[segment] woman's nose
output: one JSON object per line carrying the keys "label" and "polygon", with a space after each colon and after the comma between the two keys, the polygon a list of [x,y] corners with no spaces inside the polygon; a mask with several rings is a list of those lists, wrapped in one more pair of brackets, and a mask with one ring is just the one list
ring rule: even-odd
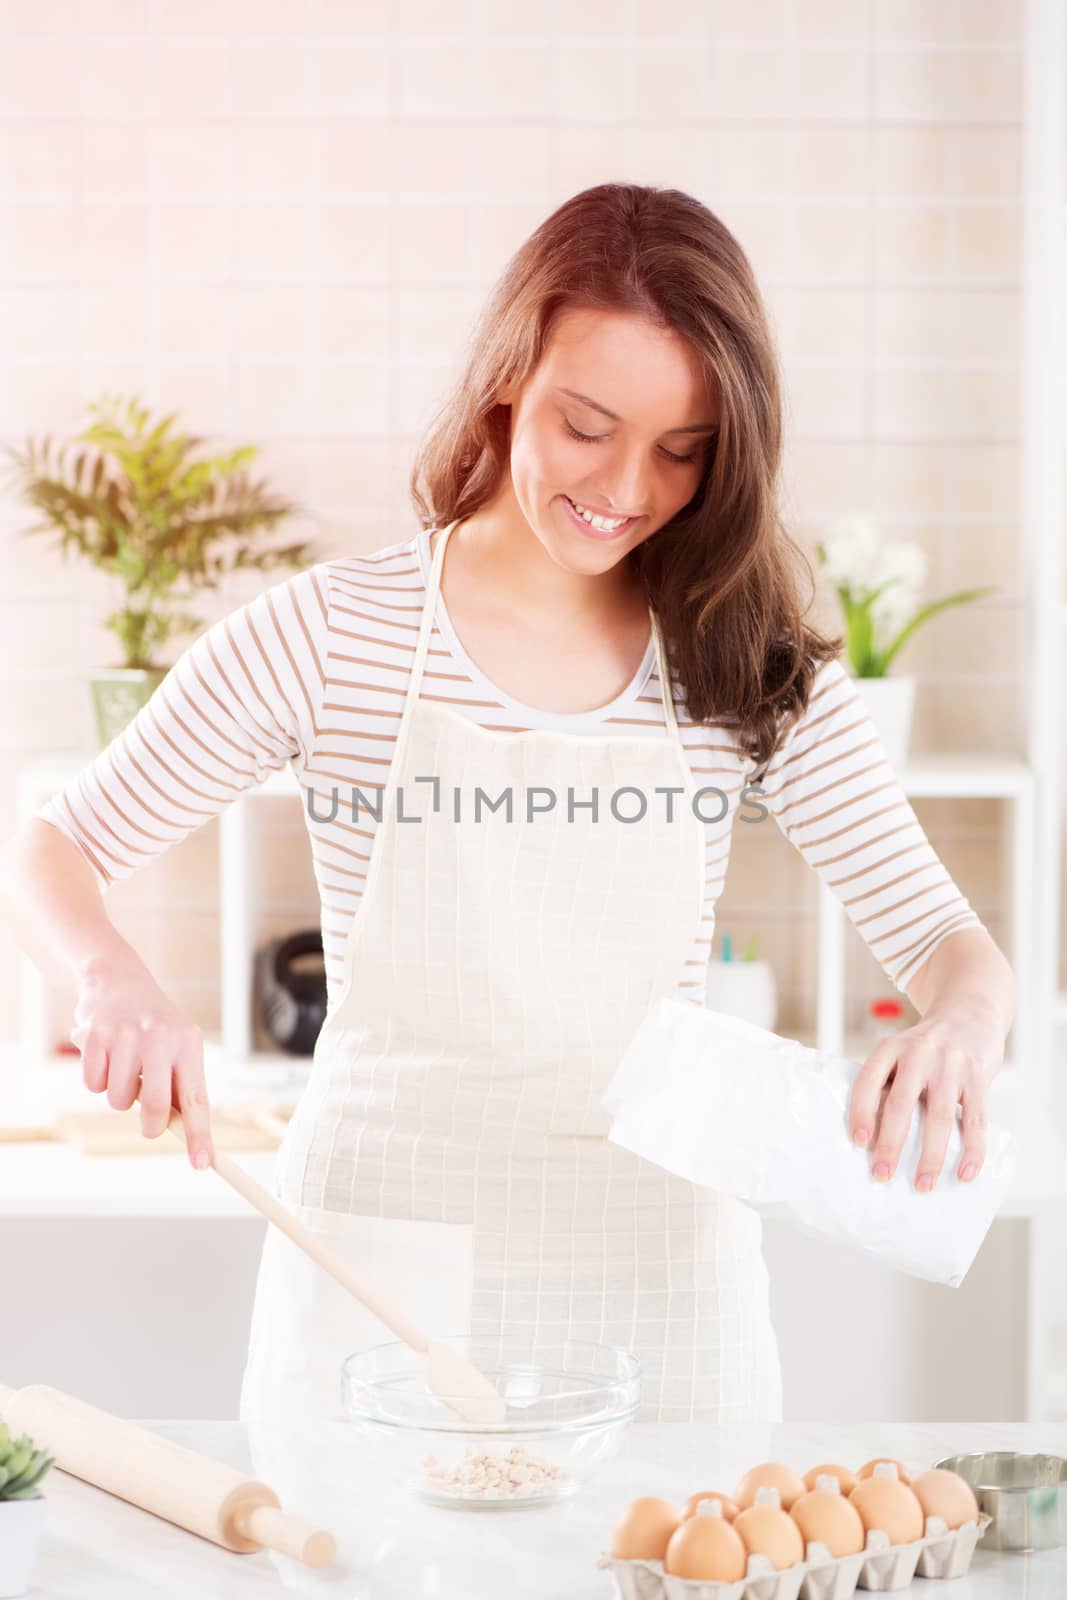
{"label": "woman's nose", "polygon": [[612,506],[621,515],[641,516],[645,513],[648,495],[647,479],[644,464],[638,456],[621,459],[616,470],[611,476],[610,487],[604,490],[601,503]]}

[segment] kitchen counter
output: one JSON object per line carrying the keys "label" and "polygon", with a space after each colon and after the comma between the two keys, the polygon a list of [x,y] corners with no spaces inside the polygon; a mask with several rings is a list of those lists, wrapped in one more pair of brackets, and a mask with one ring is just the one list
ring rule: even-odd
{"label": "kitchen counter", "polygon": [[[339,1423],[296,1429],[264,1424],[151,1422],[144,1424],[168,1438],[250,1472],[275,1488],[285,1508],[329,1529],[337,1538],[338,1560],[318,1573],[274,1554],[235,1555],[53,1469],[45,1480],[49,1512],[29,1594],[57,1600],[178,1600],[242,1600],[286,1593],[368,1600],[516,1600],[611,1600],[612,1580],[595,1564],[623,1507],[637,1495],[656,1494],[677,1502],[699,1487],[730,1489],[744,1469],[764,1459],[783,1459],[802,1471],[828,1460],[857,1466],[873,1455],[892,1455],[918,1471],[950,1453],[1007,1448],[1067,1455],[1067,1427],[1029,1424],[940,1424],[634,1425],[620,1454],[571,1500],[549,1507],[505,1513],[431,1508],[385,1480],[380,1458]],[[927,1600],[943,1595],[959,1600],[1059,1600],[1067,1591],[1067,1549],[1021,1555],[985,1550],[979,1544],[966,1577],[946,1582],[917,1578],[905,1593]]]}

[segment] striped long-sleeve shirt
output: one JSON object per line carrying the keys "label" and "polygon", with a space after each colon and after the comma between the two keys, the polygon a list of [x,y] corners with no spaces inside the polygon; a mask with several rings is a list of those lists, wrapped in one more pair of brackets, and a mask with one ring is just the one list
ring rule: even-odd
{"label": "striped long-sleeve shirt", "polygon": [[[315,803],[303,806],[321,907],[326,975],[331,1004],[342,988],[345,945],[366,881],[377,821],[368,807],[331,814],[330,792],[359,789],[370,798],[387,781],[431,566],[428,529],[363,556],[327,560],[274,586],[204,631],[182,654],[152,698],[121,734],[37,813],[67,834],[83,852],[102,888],[125,878],[287,763]],[[763,799],[780,829],[832,891],[893,984],[902,991],[945,935],[979,920],[935,853],[888,764],[865,706],[839,660],[821,665],[806,712],[790,729],[762,777]],[[658,667],[652,639],[632,681],[612,702],[591,712],[553,713],[525,706],[488,681],[459,641],[439,592],[421,692],[492,730],[516,732],[538,727],[587,733],[664,734]],[[690,720],[680,685],[672,685],[680,733],[696,786],[719,789],[730,803],[706,808],[703,917],[678,991],[684,998],[702,998],[715,921],[743,790],[756,770],[730,730]]]}

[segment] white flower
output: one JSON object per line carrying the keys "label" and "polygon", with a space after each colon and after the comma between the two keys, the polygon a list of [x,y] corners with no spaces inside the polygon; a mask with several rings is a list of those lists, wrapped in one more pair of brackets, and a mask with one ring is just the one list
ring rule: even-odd
{"label": "white flower", "polygon": [[927,572],[927,559],[922,547],[912,542],[892,541],[882,546],[877,560],[872,588],[891,579],[899,580],[899,587],[919,591],[925,586]]}
{"label": "white flower", "polygon": [[857,514],[838,517],[831,524],[823,545],[824,553],[822,566],[830,582],[837,586],[846,586],[856,593],[873,587],[871,580],[877,564],[881,543],[877,525],[872,517]]}
{"label": "white flower", "polygon": [[899,632],[912,618],[919,608],[917,590],[904,583],[893,583],[871,602],[871,616],[876,647],[881,651],[889,646]]}

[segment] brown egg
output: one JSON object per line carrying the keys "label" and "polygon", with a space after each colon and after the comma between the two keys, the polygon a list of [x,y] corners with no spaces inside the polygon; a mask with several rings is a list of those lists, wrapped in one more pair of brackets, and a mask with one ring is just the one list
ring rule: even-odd
{"label": "brown egg", "polygon": [[[859,1553],[865,1548],[866,1532],[860,1514],[839,1489],[816,1488],[801,1496],[793,1505],[790,1514],[797,1525],[806,1545],[817,1541],[823,1543],[835,1559]],[[833,1475],[822,1473],[824,1479]]]}
{"label": "brown egg", "polygon": [[856,1476],[849,1468],[836,1464],[828,1464],[814,1467],[804,1474],[803,1480],[806,1487],[810,1492],[817,1488],[817,1478],[821,1475],[830,1475],[835,1477],[839,1483],[842,1495],[848,1496],[858,1481]]}
{"label": "brown egg", "polygon": [[912,1480],[907,1468],[900,1462],[891,1458],[875,1458],[861,1466],[856,1475],[858,1479],[863,1480],[872,1477],[876,1466],[885,1463],[890,1463],[896,1467],[899,1481],[909,1486]]}
{"label": "brown egg", "polygon": [[682,1522],[670,1539],[665,1556],[665,1572],[685,1579],[712,1582],[735,1582],[746,1576],[747,1552],[742,1539],[723,1515],[720,1500],[705,1500],[695,1514]]}
{"label": "brown egg", "polygon": [[806,1486],[803,1479],[791,1468],[781,1463],[767,1462],[755,1466],[742,1476],[735,1489],[733,1497],[741,1511],[755,1504],[757,1490],[761,1487],[773,1487],[778,1490],[781,1508],[788,1512],[794,1502],[805,1492]]}
{"label": "brown egg", "polygon": [[891,1544],[904,1544],[920,1539],[924,1535],[925,1523],[922,1507],[911,1488],[893,1477],[873,1476],[860,1482],[848,1498],[859,1514],[866,1530],[878,1529],[886,1533]]}
{"label": "brown egg", "polygon": [[757,1504],[740,1511],[732,1527],[740,1536],[748,1553],[765,1555],[776,1570],[780,1571],[802,1561],[804,1557],[804,1544],[799,1528],[791,1516],[779,1507],[769,1504]]}
{"label": "brown egg", "polygon": [[972,1487],[962,1476],[950,1470],[935,1468],[919,1475],[910,1485],[922,1507],[925,1516],[939,1516],[951,1531],[969,1521],[978,1521],[979,1507]]}
{"label": "brown egg", "polygon": [[722,1506],[722,1512],[727,1521],[733,1522],[740,1508],[733,1500],[717,1491],[700,1491],[690,1496],[685,1502],[680,1514],[683,1520],[694,1515],[701,1500],[712,1499],[719,1501]]}
{"label": "brown egg", "polygon": [[663,1560],[669,1541],[679,1525],[679,1518],[675,1508],[665,1501],[654,1497],[644,1497],[633,1501],[623,1514],[615,1528],[611,1545],[611,1556],[625,1560]]}

